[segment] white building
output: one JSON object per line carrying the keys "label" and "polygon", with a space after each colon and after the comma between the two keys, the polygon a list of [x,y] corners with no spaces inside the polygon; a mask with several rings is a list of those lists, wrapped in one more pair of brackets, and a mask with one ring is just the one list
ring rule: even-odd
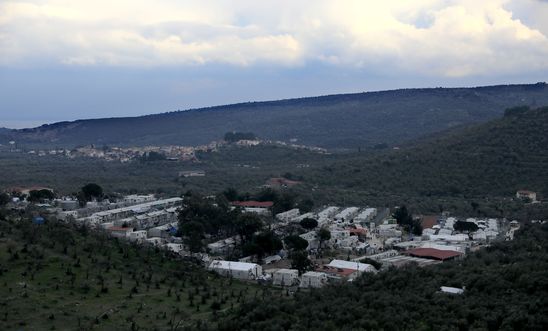
{"label": "white building", "polygon": [[262,268],[260,265],[253,263],[239,262],[219,260],[213,260],[209,266],[208,269],[213,271],[223,276],[236,278],[237,279],[248,280],[252,280],[257,278],[262,275]]}
{"label": "white building", "polygon": [[138,230],[140,231],[134,231],[129,233],[129,240],[132,241],[140,242],[145,240],[147,237],[147,231],[143,230]]}
{"label": "white building", "polygon": [[306,213],[299,216],[292,220],[295,222],[299,222],[307,218],[311,218],[314,219],[314,214],[312,212]]}
{"label": "white building", "polygon": [[300,235],[300,237],[304,239],[308,242],[308,246],[307,248],[308,250],[317,249],[319,248],[319,240],[315,231],[310,231],[306,233]]}
{"label": "white building", "polygon": [[451,287],[441,286],[440,291],[444,293],[455,294],[460,294],[464,293],[464,289],[457,288]]}
{"label": "white building", "polygon": [[355,207],[348,207],[343,210],[334,217],[336,222],[347,222],[352,221],[357,214],[359,210],[359,208]]}
{"label": "white building", "polygon": [[298,270],[292,269],[280,269],[273,273],[273,285],[282,286],[289,286],[296,285],[299,281],[299,279]]}
{"label": "white building", "polygon": [[518,199],[529,200],[532,202],[536,202],[536,199],[537,197],[535,192],[526,190],[520,190],[516,192],[516,196]]}
{"label": "white building", "polygon": [[276,214],[276,219],[283,222],[289,222],[298,217],[299,217],[300,213],[299,209],[297,208],[287,211],[282,213]]}
{"label": "white building", "polygon": [[172,243],[167,243],[166,245],[165,243],[165,248],[169,251],[173,252],[177,254],[178,254],[183,251],[183,246],[182,244]]}
{"label": "white building", "polygon": [[319,288],[323,286],[328,283],[328,278],[326,274],[322,272],[318,272],[311,271],[304,273],[301,278],[300,287],[305,288]]}
{"label": "white building", "polygon": [[124,197],[124,202],[131,204],[137,204],[154,201],[155,199],[154,195],[152,194],[148,194],[150,195],[129,195]]}
{"label": "white building", "polygon": [[376,269],[371,265],[358,262],[349,261],[341,260],[336,260],[336,259],[331,261],[328,265],[328,266],[336,268],[344,269],[348,269],[355,270],[361,272],[376,272]]}
{"label": "white building", "polygon": [[78,219],[78,221],[93,224],[108,222],[121,219],[130,217],[135,215],[144,213],[151,209],[164,209],[178,206],[182,203],[182,199],[178,197],[172,198],[147,202],[141,204],[125,207],[102,211],[95,213],[88,217]]}
{"label": "white building", "polygon": [[334,215],[335,216],[336,215],[340,207],[336,207],[332,206],[333,207],[328,207],[317,214],[317,220],[319,225],[321,226],[323,225],[331,222]]}
{"label": "white building", "polygon": [[373,219],[377,214],[377,209],[375,208],[367,208],[358,214],[354,220],[355,222],[364,223],[369,221]]}

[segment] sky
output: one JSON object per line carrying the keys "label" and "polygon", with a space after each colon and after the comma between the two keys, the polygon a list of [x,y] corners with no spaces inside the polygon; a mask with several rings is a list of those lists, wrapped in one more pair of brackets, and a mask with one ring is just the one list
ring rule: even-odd
{"label": "sky", "polygon": [[378,0],[185,0],[1,0],[0,5],[0,127],[21,128],[59,121],[89,118],[133,116],[240,102],[416,87],[446,87],[530,83],[548,80],[548,0]]}

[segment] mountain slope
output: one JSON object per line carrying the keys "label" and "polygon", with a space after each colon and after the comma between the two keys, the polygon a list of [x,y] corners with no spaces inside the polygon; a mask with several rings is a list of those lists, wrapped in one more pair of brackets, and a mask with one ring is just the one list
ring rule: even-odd
{"label": "mountain slope", "polygon": [[306,180],[325,189],[324,194],[330,194],[330,190],[343,190],[359,192],[362,199],[380,199],[386,201],[397,201],[409,197],[445,197],[469,199],[491,197],[512,197],[517,190],[524,189],[535,191],[544,197],[548,196],[548,107],[536,109],[523,107],[508,110],[503,118],[470,127],[452,131],[429,140],[420,141],[416,145],[386,152],[379,156],[368,156],[363,154],[311,170],[304,174]]}
{"label": "mountain slope", "polygon": [[228,131],[253,132],[262,138],[288,141],[293,138],[304,144],[335,148],[350,148],[371,146],[379,143],[396,144],[428,134],[456,126],[485,121],[500,116],[505,108],[521,105],[543,106],[548,104],[548,87],[544,82],[532,85],[511,85],[471,88],[410,89],[339,95],[265,102],[247,103],[137,117],[84,120],[57,123],[32,129],[18,130],[3,135],[3,139],[13,139],[28,143],[46,143],[59,146],[72,146],[80,144],[155,145],[175,144],[190,145],[202,144],[219,139]]}

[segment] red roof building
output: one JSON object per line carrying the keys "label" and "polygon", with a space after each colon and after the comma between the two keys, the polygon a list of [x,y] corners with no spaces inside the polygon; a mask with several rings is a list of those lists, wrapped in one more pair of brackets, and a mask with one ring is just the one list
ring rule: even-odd
{"label": "red roof building", "polygon": [[421,225],[423,229],[429,228],[433,228],[433,226],[438,225],[438,216],[434,215],[426,215],[421,217]]}
{"label": "red roof building", "polygon": [[230,203],[234,206],[240,207],[259,208],[269,208],[273,206],[273,202],[271,201],[234,201]]}
{"label": "red roof building", "polygon": [[411,256],[423,258],[427,258],[444,261],[458,257],[464,254],[456,251],[448,250],[441,250],[433,248],[416,248],[407,251],[404,253]]}

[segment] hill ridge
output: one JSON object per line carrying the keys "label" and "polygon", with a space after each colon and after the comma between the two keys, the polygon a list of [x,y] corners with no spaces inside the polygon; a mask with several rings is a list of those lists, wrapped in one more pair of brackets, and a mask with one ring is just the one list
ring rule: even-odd
{"label": "hill ridge", "polygon": [[330,95],[266,101],[248,102],[191,109],[132,117],[116,117],[57,122],[30,129],[13,130],[3,136],[26,143],[47,143],[65,146],[78,144],[155,145],[177,144],[186,145],[198,145],[221,139],[225,132],[232,131],[253,132],[261,138],[286,141],[295,139],[304,144],[332,148],[348,148],[365,147],[380,143],[396,144],[434,132],[439,132],[451,127],[486,121],[501,116],[505,108],[521,105],[538,106],[548,105],[548,88],[546,83],[538,83],[462,88],[435,88],[403,89]]}

